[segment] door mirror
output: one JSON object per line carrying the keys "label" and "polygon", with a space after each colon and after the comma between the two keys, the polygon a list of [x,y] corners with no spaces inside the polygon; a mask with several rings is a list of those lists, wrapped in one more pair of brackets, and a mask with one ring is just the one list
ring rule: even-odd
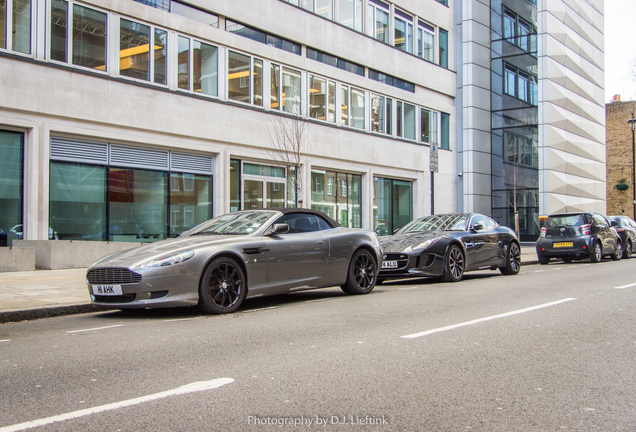
{"label": "door mirror", "polygon": [[270,233],[269,234],[269,235],[274,236],[276,235],[288,233],[290,228],[288,224],[282,223],[277,223],[272,226]]}
{"label": "door mirror", "polygon": [[614,220],[612,220],[611,222],[610,220],[610,225],[613,227],[617,227],[619,226],[618,221]]}
{"label": "door mirror", "polygon": [[483,229],[483,225],[479,223],[475,223],[472,227],[473,232],[474,231],[478,231]]}

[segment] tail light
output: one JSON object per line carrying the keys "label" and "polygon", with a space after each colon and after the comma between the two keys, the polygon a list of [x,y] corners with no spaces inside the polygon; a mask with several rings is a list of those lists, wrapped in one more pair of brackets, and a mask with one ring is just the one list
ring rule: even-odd
{"label": "tail light", "polygon": [[620,233],[625,231],[624,230],[623,228],[622,228],[616,228],[616,231]]}
{"label": "tail light", "polygon": [[541,232],[540,237],[546,238],[547,228],[543,227],[542,229],[541,227]]}
{"label": "tail light", "polygon": [[583,235],[587,235],[591,234],[591,224],[585,224],[587,225],[582,225],[580,228],[582,236]]}

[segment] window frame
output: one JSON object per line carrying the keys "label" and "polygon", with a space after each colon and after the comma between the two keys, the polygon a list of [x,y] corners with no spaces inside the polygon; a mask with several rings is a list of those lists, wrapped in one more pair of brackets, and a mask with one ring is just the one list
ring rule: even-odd
{"label": "window frame", "polygon": [[[149,65],[148,74],[148,80],[129,76],[121,74],[121,42],[117,52],[119,61],[118,60],[115,72],[118,76],[128,80],[144,83],[148,83],[159,86],[168,87],[168,75],[169,65],[168,67],[169,58],[168,54],[170,49],[169,40],[169,30],[126,16],[119,16],[117,31],[117,40],[121,41],[121,22],[124,20],[149,27],[150,38],[149,41],[149,51],[150,49],[150,42],[154,43],[157,30],[165,32],[165,83],[157,82],[156,79],[156,64],[155,57],[149,53],[149,57],[148,61]],[[217,75],[218,73],[218,63],[217,65]]]}
{"label": "window frame", "polygon": [[[227,47],[225,50],[225,83],[225,100],[235,103],[243,104],[249,106],[254,106],[264,108],[264,95],[263,91],[265,82],[263,81],[266,62],[262,57],[258,57],[244,52]],[[230,98],[230,69],[230,53],[234,53],[249,58],[249,77],[248,81],[249,85],[249,91],[248,102]],[[260,90],[261,104],[255,103],[255,81],[256,81],[254,72],[255,68],[255,61],[261,61],[261,92]],[[244,77],[237,77],[240,80]]]}

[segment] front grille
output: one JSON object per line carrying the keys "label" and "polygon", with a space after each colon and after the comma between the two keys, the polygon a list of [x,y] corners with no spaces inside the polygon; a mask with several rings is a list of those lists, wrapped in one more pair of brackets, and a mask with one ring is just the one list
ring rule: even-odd
{"label": "front grille", "polygon": [[139,283],[142,279],[141,275],[126,268],[100,268],[96,269],[93,269],[88,272],[87,277],[89,284],[94,285],[111,285],[132,284]]}
{"label": "front grille", "polygon": [[95,295],[94,297],[96,302],[103,303],[125,303],[134,302],[136,298],[136,294],[126,294],[119,296],[105,296]]}
{"label": "front grille", "polygon": [[397,261],[398,265],[398,267],[396,268],[392,268],[384,269],[385,271],[389,271],[401,269],[406,267],[408,263],[409,259],[408,255],[404,254],[395,254],[389,253],[385,255],[384,261]]}

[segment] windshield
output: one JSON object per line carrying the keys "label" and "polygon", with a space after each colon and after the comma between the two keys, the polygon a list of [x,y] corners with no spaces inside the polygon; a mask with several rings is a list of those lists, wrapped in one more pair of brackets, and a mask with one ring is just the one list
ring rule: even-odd
{"label": "windshield", "polygon": [[577,215],[570,215],[550,216],[547,218],[545,226],[548,227],[578,226],[584,225],[587,223],[584,215],[581,214]]}
{"label": "windshield", "polygon": [[240,212],[223,215],[205,222],[185,233],[183,236],[206,235],[244,235],[252,233],[260,229],[272,216],[274,212],[260,212]]}
{"label": "windshield", "polygon": [[446,231],[457,230],[464,230],[466,225],[466,216],[459,214],[449,214],[447,215],[433,215],[414,221],[407,225],[398,232],[400,234],[415,232],[431,231],[442,230]]}

